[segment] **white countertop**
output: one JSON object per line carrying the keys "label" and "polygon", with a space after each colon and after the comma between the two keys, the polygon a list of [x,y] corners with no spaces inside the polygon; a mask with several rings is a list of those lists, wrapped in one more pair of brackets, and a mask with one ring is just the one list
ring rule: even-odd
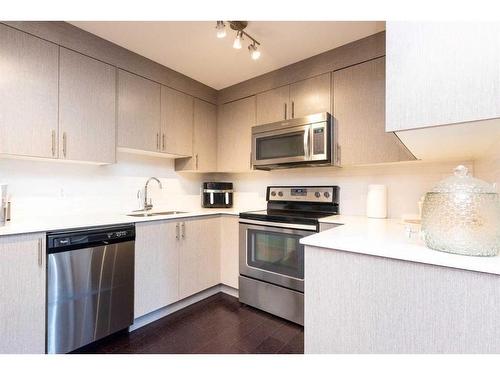
{"label": "white countertop", "polygon": [[500,275],[500,256],[490,257],[479,257],[458,255],[436,251],[426,247],[424,242],[419,237],[418,233],[413,233],[411,239],[407,236],[404,225],[401,220],[391,219],[370,219],[363,216],[349,216],[339,215],[321,219],[319,222],[344,224],[332,229],[303,238],[300,242],[308,246],[345,251],[429,264],[488,273]]}
{"label": "white countertop", "polygon": [[[201,209],[180,214],[151,216],[139,217],[127,216],[127,213],[105,214],[97,214],[76,215],[68,216],[62,215],[50,217],[40,217],[13,221],[0,228],[0,236],[27,233],[41,232],[98,226],[134,223],[161,220],[170,220],[215,215],[232,215],[239,216],[240,210],[232,209]],[[151,212],[174,211],[171,209],[155,209]]]}

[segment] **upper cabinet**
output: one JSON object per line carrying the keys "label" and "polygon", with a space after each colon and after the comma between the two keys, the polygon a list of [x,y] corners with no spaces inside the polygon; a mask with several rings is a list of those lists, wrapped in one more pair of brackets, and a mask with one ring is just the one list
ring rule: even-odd
{"label": "upper cabinet", "polygon": [[377,163],[402,161],[415,159],[394,133],[385,133],[385,58],[383,57],[336,71],[333,73],[334,114],[339,142],[341,146],[341,164],[345,165]]}
{"label": "upper cabinet", "polygon": [[386,131],[395,131],[475,121],[500,117],[500,22],[388,22],[386,24],[387,87],[386,96],[387,100]]}
{"label": "upper cabinet", "polygon": [[246,98],[224,104],[218,107],[217,125],[217,170],[223,172],[243,172],[251,170],[251,128],[255,125],[256,105],[255,96]]}
{"label": "upper cabinet", "polygon": [[285,86],[270,90],[256,95],[256,125],[265,124],[289,119],[289,103],[290,85]]}
{"label": "upper cabinet", "polygon": [[60,53],[59,111],[59,157],[67,160],[88,161],[100,163],[115,163],[116,115],[116,71],[114,67],[65,48],[61,48]]}
{"label": "upper cabinet", "polygon": [[194,116],[193,139],[193,157],[176,159],[175,164],[176,170],[181,171],[212,172],[217,171],[217,110],[215,105],[195,98],[194,101]]}
{"label": "upper cabinet", "polygon": [[301,117],[322,112],[331,112],[331,74],[327,73],[311,78],[307,79],[288,85],[267,91],[256,95],[256,124],[263,124]]}
{"label": "upper cabinet", "polygon": [[193,115],[194,107],[193,97],[162,85],[161,90],[161,151],[171,154],[181,156],[191,156],[193,153]]}
{"label": "upper cabinet", "polygon": [[151,152],[161,152],[161,85],[157,83],[125,71],[119,69],[118,74],[118,147],[133,150]]}
{"label": "upper cabinet", "polygon": [[289,118],[298,118],[317,113],[324,112],[331,112],[331,73],[327,73],[318,76],[294,83],[290,85],[290,95]]}
{"label": "upper cabinet", "polygon": [[124,71],[119,70],[118,79],[118,147],[130,152],[147,153],[152,153],[158,156],[171,157],[184,157],[193,155],[193,97],[144,78]]}
{"label": "upper cabinet", "polygon": [[0,153],[5,154],[51,158],[57,158],[57,147],[56,142],[58,123],[58,46],[14,29],[0,24]]}

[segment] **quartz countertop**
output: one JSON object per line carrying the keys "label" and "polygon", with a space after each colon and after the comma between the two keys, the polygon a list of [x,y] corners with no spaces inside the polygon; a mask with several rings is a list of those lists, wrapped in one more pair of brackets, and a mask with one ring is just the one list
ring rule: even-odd
{"label": "quartz countertop", "polygon": [[361,216],[352,216],[339,215],[322,218],[319,222],[343,225],[303,238],[300,242],[306,246],[345,251],[402,260],[429,264],[460,269],[482,272],[500,275],[500,256],[490,257],[480,257],[459,255],[436,251],[426,247],[425,243],[419,237],[418,233],[413,233],[409,239],[406,229],[406,225],[401,220],[393,219],[372,219]]}
{"label": "quartz countertop", "polygon": [[[21,234],[59,230],[82,228],[87,227],[137,223],[142,222],[162,220],[169,220],[216,215],[230,215],[239,216],[240,210],[231,208],[229,209],[200,209],[178,214],[137,217],[127,216],[131,212],[123,213],[112,213],[106,214],[98,213],[79,215],[60,215],[48,217],[38,217],[16,220],[11,222],[7,222],[5,226],[0,227],[0,236],[7,235]],[[174,211],[173,209],[155,209],[150,212]],[[180,209],[175,211],[189,211]]]}

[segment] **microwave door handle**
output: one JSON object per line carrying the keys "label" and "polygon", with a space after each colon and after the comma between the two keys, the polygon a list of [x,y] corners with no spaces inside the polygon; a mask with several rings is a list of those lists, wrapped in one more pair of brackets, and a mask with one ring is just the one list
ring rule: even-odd
{"label": "microwave door handle", "polygon": [[307,127],[304,133],[304,153],[306,160],[309,160],[310,158],[310,139],[309,135],[310,131],[310,127]]}

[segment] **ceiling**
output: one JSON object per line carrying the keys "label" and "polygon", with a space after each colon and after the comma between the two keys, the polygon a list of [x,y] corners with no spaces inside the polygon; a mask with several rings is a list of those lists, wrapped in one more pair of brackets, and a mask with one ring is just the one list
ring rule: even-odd
{"label": "ceiling", "polygon": [[215,22],[203,21],[79,21],[69,23],[119,45],[188,76],[218,90],[315,55],[384,30],[385,22],[373,21],[250,21],[245,31],[261,43],[261,56],[259,60],[252,60],[247,49],[248,40],[244,41],[242,50],[233,49],[234,32],[229,30],[225,39],[217,39],[215,33]]}

